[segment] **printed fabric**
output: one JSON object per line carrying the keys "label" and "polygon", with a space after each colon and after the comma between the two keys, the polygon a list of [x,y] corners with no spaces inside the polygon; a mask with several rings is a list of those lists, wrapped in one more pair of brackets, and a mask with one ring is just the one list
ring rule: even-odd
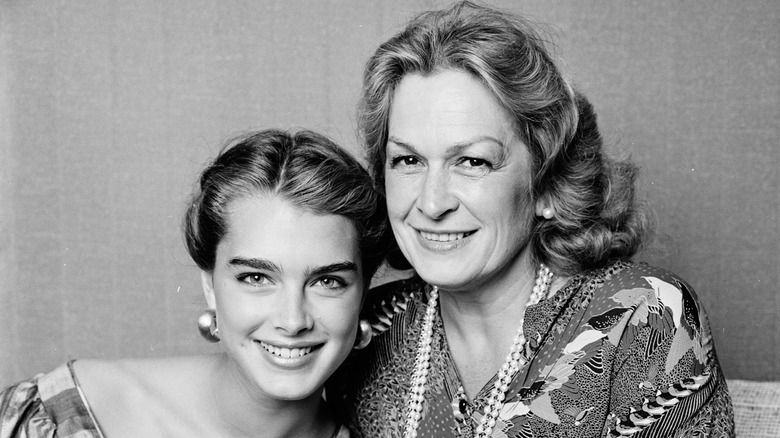
{"label": "printed fabric", "polygon": [[79,388],[72,374],[71,362],[60,366],[48,374],[39,374],[31,379],[11,386],[0,392],[0,438],[98,438],[103,437],[93,421],[88,408],[83,399]]}
{"label": "printed fabric", "polygon": [[[526,309],[523,329],[527,342],[523,355],[528,362],[510,384],[504,405],[491,435],[495,438],[590,437],[734,437],[733,411],[726,383],[717,360],[707,319],[695,293],[685,282],[669,272],[643,264],[620,262],[603,269],[576,276],[552,296]],[[405,423],[409,389],[429,287],[417,277],[380,286],[369,293],[368,315],[376,333],[369,347],[352,355],[332,381],[329,391],[343,408],[342,415],[355,436],[371,438],[401,437]],[[471,401],[458,394],[460,381],[448,348],[440,315],[435,317],[429,373],[418,437],[473,437],[496,377],[495,375]]]}

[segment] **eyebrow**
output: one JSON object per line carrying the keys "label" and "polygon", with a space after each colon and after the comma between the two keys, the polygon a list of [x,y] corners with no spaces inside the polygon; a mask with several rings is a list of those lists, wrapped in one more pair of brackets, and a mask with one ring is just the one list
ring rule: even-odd
{"label": "eyebrow", "polygon": [[244,266],[260,270],[263,270],[280,272],[281,270],[276,264],[266,259],[252,258],[234,257],[228,261],[228,265]]}
{"label": "eyebrow", "polygon": [[[228,261],[228,265],[241,266],[249,267],[254,269],[278,272],[281,272],[281,268],[277,265],[269,260],[257,258],[252,258],[234,257]],[[308,269],[307,276],[314,276],[343,271],[358,271],[358,267],[356,263],[348,261],[344,261]]]}
{"label": "eyebrow", "polygon": [[[485,141],[493,142],[500,146],[503,150],[507,150],[503,142],[491,136],[477,136],[477,137],[461,142],[459,142],[447,148],[447,154],[456,154],[469,147],[477,143]],[[407,149],[414,153],[419,153],[413,145],[409,144],[394,136],[388,137],[388,141]]]}
{"label": "eyebrow", "polygon": [[335,272],[346,271],[351,271],[358,272],[358,267],[356,263],[347,261],[322,266],[312,269],[307,276],[316,276]]}

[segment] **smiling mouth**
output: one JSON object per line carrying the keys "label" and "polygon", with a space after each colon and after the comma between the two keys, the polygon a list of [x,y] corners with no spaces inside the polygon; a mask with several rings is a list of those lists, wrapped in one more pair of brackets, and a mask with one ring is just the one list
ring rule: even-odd
{"label": "smiling mouth", "polygon": [[475,231],[464,232],[454,233],[434,233],[422,231],[419,231],[420,234],[425,240],[439,242],[453,242],[464,238],[474,234]]}
{"label": "smiling mouth", "polygon": [[295,348],[277,347],[269,344],[262,341],[258,341],[261,346],[267,351],[271,354],[280,358],[288,359],[292,357],[292,359],[305,356],[309,354],[314,350],[318,349],[321,346],[312,346],[300,348]]}

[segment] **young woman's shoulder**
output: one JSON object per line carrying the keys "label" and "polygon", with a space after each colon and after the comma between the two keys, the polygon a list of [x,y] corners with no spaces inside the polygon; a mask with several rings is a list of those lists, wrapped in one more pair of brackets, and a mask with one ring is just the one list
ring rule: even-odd
{"label": "young woman's shoulder", "polygon": [[167,388],[173,388],[179,391],[183,389],[178,385],[194,375],[205,373],[215,358],[208,356],[183,356],[182,357],[150,358],[107,360],[78,360],[73,363],[74,372],[79,382],[86,391],[99,397],[108,395],[115,399],[113,392],[125,393],[129,391],[132,397],[143,397],[163,391]]}
{"label": "young woman's shoulder", "polygon": [[140,359],[98,360],[88,359],[75,361],[73,365],[74,374],[88,401],[99,412],[109,411],[106,407],[124,411],[139,404],[157,392],[164,389],[166,385],[159,384],[165,380],[161,376],[166,373],[165,359]]}
{"label": "young woman's shoulder", "polygon": [[[202,400],[202,387],[194,383],[205,381],[211,359],[208,355],[193,357],[112,360],[80,360],[74,363],[74,374],[80,385],[89,406],[102,430],[111,436],[120,436],[124,433],[129,436],[152,435],[170,435],[171,429],[186,429],[193,426],[196,421],[190,417],[196,400]],[[183,424],[176,424],[181,419],[187,419]]]}

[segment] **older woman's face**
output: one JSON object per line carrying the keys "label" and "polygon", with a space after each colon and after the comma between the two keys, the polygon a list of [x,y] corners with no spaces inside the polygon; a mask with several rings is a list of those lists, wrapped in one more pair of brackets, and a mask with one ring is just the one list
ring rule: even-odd
{"label": "older woman's face", "polygon": [[389,119],[389,136],[385,169],[387,199],[390,221],[401,250],[423,279],[446,290],[468,290],[491,284],[510,283],[527,267],[522,265],[526,253],[534,207],[529,191],[531,177],[528,148],[516,135],[507,113],[492,94],[478,79],[464,72],[448,70],[429,76],[411,74],[404,77],[396,88]]}

